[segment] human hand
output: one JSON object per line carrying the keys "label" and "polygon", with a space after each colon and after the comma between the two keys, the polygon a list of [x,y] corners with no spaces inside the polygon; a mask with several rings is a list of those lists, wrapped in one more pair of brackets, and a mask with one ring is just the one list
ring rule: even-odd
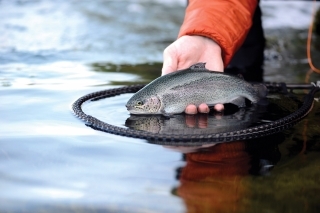
{"label": "human hand", "polygon": [[[162,71],[162,75],[163,75],[179,70],[187,68],[196,63],[201,62],[206,62],[206,68],[210,70],[223,72],[224,67],[222,58],[221,53],[221,48],[216,42],[209,38],[201,36],[182,36],[170,45],[164,50],[163,57],[164,59]],[[207,113],[210,111],[208,105],[204,103],[198,106],[192,105],[188,105],[185,110],[185,114],[195,114],[198,112],[203,113]],[[213,107],[217,111],[221,111],[225,108],[222,104],[218,104]]]}

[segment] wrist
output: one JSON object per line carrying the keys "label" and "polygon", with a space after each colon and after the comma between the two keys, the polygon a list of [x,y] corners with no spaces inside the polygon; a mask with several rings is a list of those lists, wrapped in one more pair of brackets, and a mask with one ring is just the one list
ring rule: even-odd
{"label": "wrist", "polygon": [[196,35],[193,36],[195,36],[202,41],[204,48],[205,51],[203,52],[204,56],[202,57],[206,59],[206,68],[210,70],[223,72],[224,71],[224,67],[222,55],[222,49],[218,43],[212,39],[208,37]]}

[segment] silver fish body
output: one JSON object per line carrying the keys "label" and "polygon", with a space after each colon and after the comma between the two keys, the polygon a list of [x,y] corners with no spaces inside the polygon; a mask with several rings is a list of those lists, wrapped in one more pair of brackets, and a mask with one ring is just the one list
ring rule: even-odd
{"label": "silver fish body", "polygon": [[218,104],[232,103],[240,107],[245,107],[245,98],[250,100],[253,103],[257,103],[261,97],[266,96],[266,87],[262,84],[254,86],[239,77],[219,72],[210,71],[205,68],[205,63],[198,63],[187,69],[178,71],[159,77],[147,85],[132,96],[127,103],[126,106],[128,110],[131,114],[159,114],[168,115],[182,113],[188,104],[200,105],[201,103],[205,103],[211,106]]}

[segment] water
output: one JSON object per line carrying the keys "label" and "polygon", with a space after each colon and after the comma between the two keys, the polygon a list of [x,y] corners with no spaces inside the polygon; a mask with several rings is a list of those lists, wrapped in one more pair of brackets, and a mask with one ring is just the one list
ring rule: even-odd
{"label": "water", "polygon": [[[163,49],[175,39],[183,19],[184,1],[52,1],[48,0],[28,1],[16,1],[2,0],[0,4],[0,128],[0,212],[7,212],[258,212],[319,212],[320,174],[319,118],[320,105],[317,101],[311,114],[295,127],[282,133],[259,140],[220,144],[212,146],[190,148],[175,146],[163,146],[150,144],[145,141],[108,134],[88,128],[71,113],[70,106],[77,98],[88,93],[124,85],[148,82],[160,75]],[[264,21],[269,44],[266,54],[265,81],[304,82],[305,75],[309,68],[306,62],[305,48],[306,30],[312,7],[310,2],[261,2],[265,12]],[[96,105],[85,104],[84,109],[88,111],[93,110],[98,118],[109,120],[122,127],[129,116],[125,109],[124,104],[130,95],[125,95],[109,100],[98,101]],[[286,11],[286,18],[298,15],[302,18],[293,22],[282,19],[281,11],[290,6],[292,13]],[[313,59],[319,58],[319,50],[313,45]],[[310,80],[319,79],[319,75],[312,73]],[[102,105],[108,104],[107,111]],[[277,7],[280,13],[274,12]]]}

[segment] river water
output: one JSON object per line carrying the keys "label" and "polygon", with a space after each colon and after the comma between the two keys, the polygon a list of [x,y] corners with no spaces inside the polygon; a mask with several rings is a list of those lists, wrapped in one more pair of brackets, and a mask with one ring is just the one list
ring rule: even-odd
{"label": "river water", "polygon": [[[0,5],[0,134],[0,212],[7,212],[298,212],[320,212],[320,155],[319,126],[320,104],[316,102],[312,113],[295,127],[273,136],[249,141],[240,141],[197,148],[155,145],[143,140],[117,136],[94,130],[86,126],[72,114],[70,106],[78,98],[88,93],[130,84],[146,83],[160,75],[163,49],[175,39],[184,16],[185,2],[181,0],[171,1],[114,1],[100,0],[94,1],[76,0],[1,0]],[[303,83],[309,68],[306,60],[305,45],[312,8],[312,2],[276,2],[262,1],[264,28],[269,43],[266,50],[265,81]],[[109,121],[118,126],[124,126],[129,115],[124,106],[131,94],[99,101],[95,104],[85,104],[84,109],[100,119]],[[313,59],[320,58],[320,50],[314,45],[312,49]],[[320,80],[319,75],[312,73],[309,81]],[[314,60],[317,66],[319,61]]]}

